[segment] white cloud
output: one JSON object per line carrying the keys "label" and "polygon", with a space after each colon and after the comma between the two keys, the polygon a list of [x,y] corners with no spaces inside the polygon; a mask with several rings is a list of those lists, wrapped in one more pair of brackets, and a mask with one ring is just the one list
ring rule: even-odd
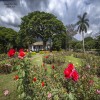
{"label": "white cloud", "polygon": [[94,33],[97,33],[95,32],[99,31],[100,21],[100,0],[17,0],[17,4],[15,8],[7,8],[4,4],[3,6],[3,2],[0,1],[0,16],[1,22],[0,20],[0,25],[8,27],[12,27],[14,29],[18,29],[17,26],[21,21],[21,17],[22,17],[30,12],[38,10],[43,11],[49,12],[52,13],[58,17],[58,19],[60,19],[65,25],[68,24],[72,24],[77,22],[78,20],[77,15],[82,14],[85,12],[86,12],[88,13],[88,17],[90,21],[89,20],[90,26],[90,27],[88,31],[88,32],[91,31]]}

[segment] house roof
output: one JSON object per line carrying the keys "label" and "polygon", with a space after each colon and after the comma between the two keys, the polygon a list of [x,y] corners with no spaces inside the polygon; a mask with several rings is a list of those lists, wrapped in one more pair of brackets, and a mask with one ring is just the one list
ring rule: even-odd
{"label": "house roof", "polygon": [[[40,46],[44,44],[42,43],[44,42],[41,41],[33,43],[33,45],[39,45]],[[46,45],[50,45],[50,42],[47,42]]]}

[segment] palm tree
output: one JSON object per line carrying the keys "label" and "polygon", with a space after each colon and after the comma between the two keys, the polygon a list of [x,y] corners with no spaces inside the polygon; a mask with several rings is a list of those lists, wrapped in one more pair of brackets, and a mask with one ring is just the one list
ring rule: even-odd
{"label": "palm tree", "polygon": [[80,14],[78,17],[79,21],[75,24],[78,26],[77,31],[82,34],[83,46],[83,52],[85,52],[84,41],[84,33],[88,32],[87,31],[88,26],[89,28],[89,22],[88,24],[89,20],[89,19],[86,18],[87,13],[86,12],[82,15],[84,16],[80,16]]}

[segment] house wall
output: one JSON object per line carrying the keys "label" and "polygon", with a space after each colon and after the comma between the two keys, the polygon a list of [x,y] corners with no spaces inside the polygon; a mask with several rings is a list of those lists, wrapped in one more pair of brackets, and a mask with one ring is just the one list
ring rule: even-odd
{"label": "house wall", "polygon": [[[37,46],[39,45],[35,46],[33,44],[30,48],[30,50],[34,51],[38,51],[43,50],[43,46]],[[46,46],[45,49],[48,50],[50,49],[50,46]]]}

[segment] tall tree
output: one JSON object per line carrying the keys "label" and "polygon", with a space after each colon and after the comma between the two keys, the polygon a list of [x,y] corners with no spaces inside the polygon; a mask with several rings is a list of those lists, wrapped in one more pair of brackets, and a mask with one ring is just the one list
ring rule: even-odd
{"label": "tall tree", "polygon": [[90,19],[86,18],[87,14],[86,12],[81,16],[79,15],[78,17],[79,21],[75,24],[79,27],[77,28],[78,32],[82,34],[83,46],[83,52],[85,52],[84,41],[84,33],[88,32],[87,31],[88,26],[89,28],[89,22],[88,24],[89,20]]}
{"label": "tall tree", "polygon": [[26,17],[25,15],[22,19],[22,22],[20,26],[20,33],[25,36],[29,37],[30,35],[34,37],[39,37],[43,40],[43,44],[45,48],[46,43],[50,37],[51,39],[53,35],[56,34],[64,34],[66,31],[66,29],[62,22],[56,18],[53,14],[48,13],[44,12],[36,11],[31,13],[29,13]]}
{"label": "tall tree", "polygon": [[0,48],[0,52],[6,52],[8,49],[13,47],[16,48],[16,38],[18,34],[17,32],[10,28],[2,27],[0,25],[0,46],[1,44]]}

